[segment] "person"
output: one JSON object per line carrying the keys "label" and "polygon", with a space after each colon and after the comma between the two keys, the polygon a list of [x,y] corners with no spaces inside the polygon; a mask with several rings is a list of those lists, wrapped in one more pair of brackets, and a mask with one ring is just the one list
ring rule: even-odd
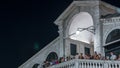
{"label": "person", "polygon": [[103,60],[104,58],[99,52],[98,57],[99,55],[99,60]]}
{"label": "person", "polygon": [[83,54],[84,53],[80,53],[79,59],[84,59]]}
{"label": "person", "polygon": [[79,54],[77,53],[76,52],[75,59],[79,59]]}
{"label": "person", "polygon": [[55,63],[55,64],[59,64],[59,62],[56,58]]}
{"label": "person", "polygon": [[53,59],[52,58],[51,65],[55,65],[55,60]]}
{"label": "person", "polygon": [[107,56],[106,55],[105,60],[109,60],[110,58],[111,57]]}
{"label": "person", "polygon": [[99,56],[98,57],[97,52],[94,52],[93,59],[98,60]]}
{"label": "person", "polygon": [[120,55],[119,53],[117,61],[118,60],[120,60]]}
{"label": "person", "polygon": [[61,63],[64,62],[65,62],[65,58],[63,56],[61,59]]}
{"label": "person", "polygon": [[44,61],[42,65],[43,68],[47,67],[46,66],[46,61]]}
{"label": "person", "polygon": [[90,59],[90,56],[87,54],[85,54],[84,57],[84,59]]}
{"label": "person", "polygon": [[59,62],[60,63],[62,63],[62,61],[61,61],[63,57],[60,57]]}
{"label": "person", "polygon": [[66,57],[66,61],[68,61],[72,59],[70,58],[72,57],[68,56]]}
{"label": "person", "polygon": [[112,52],[110,52],[110,56],[111,54],[110,59],[111,60],[116,60],[117,59],[116,55]]}

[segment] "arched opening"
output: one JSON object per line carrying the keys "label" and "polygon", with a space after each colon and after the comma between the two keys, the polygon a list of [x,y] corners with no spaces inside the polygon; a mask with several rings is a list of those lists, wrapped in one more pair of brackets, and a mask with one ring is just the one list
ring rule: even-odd
{"label": "arched opening", "polygon": [[35,64],[34,64],[32,68],[38,68],[39,64],[37,63]]}
{"label": "arched opening", "polygon": [[57,60],[58,58],[57,54],[54,52],[52,52],[47,56],[46,61],[47,61],[51,62],[53,60]]}
{"label": "arched opening", "polygon": [[109,55],[110,52],[114,52],[116,54],[120,54],[120,29],[116,29],[112,31],[111,31],[107,37],[106,41],[105,44],[106,42],[105,51],[106,55]]}
{"label": "arched opening", "polygon": [[[70,39],[81,41],[89,44],[94,42],[94,35],[90,30],[92,29],[87,27],[93,27],[93,20],[91,15],[87,12],[81,12],[79,13],[74,16],[73,17],[70,25],[69,32],[69,38],[72,38]],[[76,32],[80,27],[81,31],[80,31],[78,32],[80,33]]]}
{"label": "arched opening", "polygon": [[116,29],[111,32],[110,33],[107,37],[106,42],[106,44],[120,39],[120,29]]}

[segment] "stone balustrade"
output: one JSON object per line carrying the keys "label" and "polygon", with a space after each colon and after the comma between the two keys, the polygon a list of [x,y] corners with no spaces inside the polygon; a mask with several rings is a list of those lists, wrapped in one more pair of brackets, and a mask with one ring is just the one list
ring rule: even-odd
{"label": "stone balustrade", "polygon": [[73,60],[61,63],[60,64],[54,65],[50,67],[47,68],[120,68],[120,61],[113,61],[99,60],[86,60],[82,59],[84,60],[79,59],[75,59]]}
{"label": "stone balustrade", "polygon": [[100,19],[100,21],[102,21],[104,23],[117,23],[115,22],[120,23],[120,17],[114,17],[112,18]]}

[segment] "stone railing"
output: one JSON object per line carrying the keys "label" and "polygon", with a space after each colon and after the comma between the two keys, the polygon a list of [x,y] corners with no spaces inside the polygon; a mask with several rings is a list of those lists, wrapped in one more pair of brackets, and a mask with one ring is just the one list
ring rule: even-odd
{"label": "stone railing", "polygon": [[69,61],[65,62],[55,65],[54,65],[50,67],[47,68],[120,68],[120,61],[111,61],[97,60],[85,60],[76,59]]}
{"label": "stone railing", "polygon": [[114,17],[112,18],[108,18],[100,19],[101,22],[106,23],[120,23],[120,17]]}

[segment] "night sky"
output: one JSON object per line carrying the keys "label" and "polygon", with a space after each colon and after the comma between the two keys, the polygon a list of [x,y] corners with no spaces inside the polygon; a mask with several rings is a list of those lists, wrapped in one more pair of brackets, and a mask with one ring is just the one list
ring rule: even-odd
{"label": "night sky", "polygon": [[[58,36],[58,32],[57,34],[58,29],[56,25],[53,24],[53,23],[56,19],[68,6],[72,1],[73,0],[20,0],[12,1],[14,0],[10,0],[8,1],[0,2],[0,54],[1,52],[0,57],[0,68],[16,68],[27,60],[42,48],[49,43]],[[106,0],[106,2],[108,2],[119,7],[120,7],[120,1],[118,0]]]}

